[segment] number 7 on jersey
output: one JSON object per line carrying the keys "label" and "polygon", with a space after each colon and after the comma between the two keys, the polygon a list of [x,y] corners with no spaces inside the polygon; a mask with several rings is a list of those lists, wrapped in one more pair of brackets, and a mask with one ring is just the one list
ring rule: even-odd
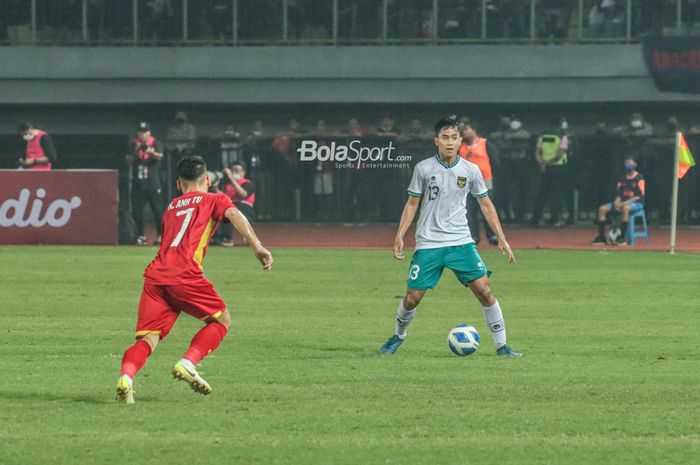
{"label": "number 7 on jersey", "polygon": [[184,236],[185,232],[191,221],[193,213],[196,208],[187,208],[176,213],[176,216],[181,216],[185,215],[185,218],[182,224],[181,228],[176,237],[175,237],[169,247],[177,247],[181,241]]}

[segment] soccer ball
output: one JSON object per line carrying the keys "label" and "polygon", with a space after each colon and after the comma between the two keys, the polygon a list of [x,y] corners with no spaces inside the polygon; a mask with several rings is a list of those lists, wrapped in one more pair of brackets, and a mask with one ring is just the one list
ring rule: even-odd
{"label": "soccer ball", "polygon": [[468,324],[463,323],[457,325],[451,329],[448,335],[448,346],[453,353],[459,356],[466,356],[475,352],[479,345],[480,337],[476,329],[472,326]]}
{"label": "soccer ball", "polygon": [[608,238],[611,243],[615,244],[621,236],[622,232],[620,228],[611,228],[608,234]]}

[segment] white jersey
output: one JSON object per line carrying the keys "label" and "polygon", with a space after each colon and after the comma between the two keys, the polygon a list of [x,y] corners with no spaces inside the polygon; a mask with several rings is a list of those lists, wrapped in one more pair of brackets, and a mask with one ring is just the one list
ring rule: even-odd
{"label": "white jersey", "polygon": [[488,197],[488,191],[478,166],[459,157],[449,166],[437,155],[416,164],[408,192],[410,196],[422,197],[421,208],[416,231],[416,249],[428,249],[461,245],[474,242],[469,231],[466,215],[467,194],[471,193],[476,198]]}

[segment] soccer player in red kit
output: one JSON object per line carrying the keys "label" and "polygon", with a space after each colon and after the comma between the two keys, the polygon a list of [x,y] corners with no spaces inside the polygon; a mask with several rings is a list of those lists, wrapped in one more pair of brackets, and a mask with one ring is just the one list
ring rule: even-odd
{"label": "soccer player in red kit", "polygon": [[256,258],[262,263],[264,270],[270,270],[273,260],[270,252],[263,247],[246,219],[223,193],[216,194],[208,192],[210,182],[204,160],[198,156],[187,156],[178,163],[178,176],[177,185],[182,195],[172,200],[163,216],[162,225],[162,242],[157,255],[144,272],[144,285],[139,305],[136,332],[136,342],[124,353],[117,390],[117,402],[134,404],[133,378],[142,367],[160,340],[167,336],[181,312],[187,313],[203,321],[205,325],[193,338],[189,348],[171,370],[176,379],[186,381],[194,391],[207,395],[212,392],[210,385],[197,373],[196,366],[203,358],[216,349],[228,331],[231,321],[226,305],[209,281],[204,278],[202,263],[210,239],[220,221],[229,221],[253,249]]}

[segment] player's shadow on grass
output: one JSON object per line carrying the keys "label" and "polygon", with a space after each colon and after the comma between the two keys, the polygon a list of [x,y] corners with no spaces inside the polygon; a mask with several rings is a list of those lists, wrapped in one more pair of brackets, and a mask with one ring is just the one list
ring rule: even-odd
{"label": "player's shadow on grass", "polygon": [[94,404],[103,404],[114,403],[114,401],[109,398],[97,395],[92,396],[84,394],[57,394],[46,392],[7,391],[3,390],[0,390],[0,399],[13,400],[68,401],[77,403]]}

